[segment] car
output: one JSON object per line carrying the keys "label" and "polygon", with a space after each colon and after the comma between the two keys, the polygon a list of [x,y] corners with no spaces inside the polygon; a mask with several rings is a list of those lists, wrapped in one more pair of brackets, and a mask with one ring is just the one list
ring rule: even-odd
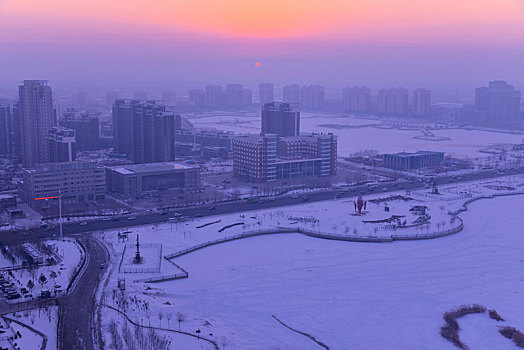
{"label": "car", "polygon": [[101,220],[104,221],[111,221],[111,218],[109,217],[105,217]]}
{"label": "car", "polygon": [[292,195],[291,198],[293,199],[297,199],[300,197],[297,195]]}
{"label": "car", "polygon": [[137,218],[135,216],[131,216],[127,219],[130,220],[134,220]]}
{"label": "car", "polygon": [[115,222],[116,222],[120,220],[118,217],[116,217],[111,220]]}
{"label": "car", "polygon": [[80,223],[80,226],[85,226],[89,224],[85,221],[84,221]]}
{"label": "car", "polygon": [[169,213],[166,212],[163,212],[159,215],[164,216],[165,216]]}
{"label": "car", "polygon": [[194,218],[200,218],[204,216],[202,214],[198,214],[194,216],[196,217]]}
{"label": "car", "polygon": [[9,300],[12,300],[20,298],[22,296],[18,293],[15,293],[7,295],[7,297],[5,297]]}
{"label": "car", "polygon": [[171,217],[166,220],[169,222],[177,222],[178,220],[178,219],[174,217]]}
{"label": "car", "polygon": [[101,264],[100,267],[101,270],[105,269],[105,264]]}
{"label": "car", "polygon": [[216,210],[216,208],[217,207],[213,206],[208,209],[210,210]]}

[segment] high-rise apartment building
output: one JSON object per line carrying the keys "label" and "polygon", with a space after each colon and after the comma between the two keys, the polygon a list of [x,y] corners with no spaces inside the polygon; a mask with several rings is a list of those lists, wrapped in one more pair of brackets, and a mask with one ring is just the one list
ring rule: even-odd
{"label": "high-rise apartment building", "polygon": [[250,106],[252,102],[252,94],[251,90],[245,88],[240,84],[228,84],[226,87],[226,103],[228,107],[233,108],[241,108]]}
{"label": "high-rise apartment building", "polygon": [[12,111],[10,106],[5,102],[0,101],[0,155],[9,155],[13,154],[13,144],[14,140],[13,127],[13,116]]}
{"label": "high-rise apartment building", "polygon": [[429,116],[431,113],[430,106],[431,108],[431,91],[420,88],[413,91],[413,114],[416,116]]}
{"label": "high-rise apartment building", "polygon": [[509,121],[518,119],[520,112],[521,92],[517,90],[511,85],[504,81],[490,81],[488,87],[477,88],[475,96],[475,107],[483,116],[483,118],[490,122],[503,121]]}
{"label": "high-rise apartment building", "polygon": [[165,106],[152,101],[141,102],[136,100],[116,100],[113,109],[113,126],[114,134],[115,152],[121,154],[126,154],[128,158],[134,163],[150,163],[170,161],[174,159],[174,136],[175,116],[173,111],[171,111]]}
{"label": "high-rise apartment building", "polygon": [[383,89],[379,90],[378,95],[378,112],[383,114],[406,115],[409,113],[409,94],[407,90],[403,88],[390,88],[388,89]]}
{"label": "high-rise apartment building", "polygon": [[205,103],[206,107],[211,108],[219,108],[225,106],[226,95],[222,86],[216,85],[206,85],[205,88]]}
{"label": "high-rise apartment building", "polygon": [[271,102],[264,104],[261,112],[262,116],[261,120],[262,126],[262,134],[275,134],[279,136],[298,136],[300,133],[300,113],[297,107],[293,106],[288,103]]}
{"label": "high-rise apartment building", "polygon": [[33,167],[37,163],[45,163],[49,161],[49,156],[47,144],[48,130],[55,125],[52,100],[52,90],[45,80],[25,80],[19,87],[19,102],[18,109],[20,126],[21,150],[22,159],[24,167],[29,168]]}
{"label": "high-rise apartment building", "polygon": [[59,125],[71,129],[75,130],[77,150],[81,151],[92,151],[100,148],[99,118],[87,112],[71,109],[67,109],[59,121]]}
{"label": "high-rise apartment building", "polygon": [[75,130],[67,128],[61,126],[57,126],[50,129],[48,133],[48,143],[50,159],[50,162],[71,162],[75,161],[76,157],[76,143]]}
{"label": "high-rise apartment building", "polygon": [[363,112],[368,112],[370,109],[370,89],[366,87],[349,87],[344,89],[342,93],[343,108],[348,111]]}
{"label": "high-rise apartment building", "polygon": [[205,98],[205,94],[204,90],[200,89],[193,89],[189,91],[189,93],[188,100],[190,105],[194,107],[199,108],[203,107],[205,104],[206,99]]}
{"label": "high-rise apartment building", "polygon": [[283,91],[283,102],[286,103],[294,104],[298,105],[300,101],[300,89],[299,85],[295,84],[290,84],[292,85],[288,85],[284,86]]}
{"label": "high-rise apartment building", "polygon": [[274,101],[274,85],[271,83],[262,83],[260,84],[259,85],[259,104],[264,105],[265,103],[269,103]]}
{"label": "high-rise apartment building", "polygon": [[303,108],[313,109],[322,108],[324,105],[324,87],[317,85],[310,85],[304,86],[300,89],[300,107]]}

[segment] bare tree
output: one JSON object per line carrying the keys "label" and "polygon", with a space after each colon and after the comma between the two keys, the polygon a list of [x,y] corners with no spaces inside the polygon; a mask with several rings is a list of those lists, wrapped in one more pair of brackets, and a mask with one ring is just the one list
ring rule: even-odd
{"label": "bare tree", "polygon": [[164,316],[162,312],[161,311],[158,313],[158,317],[160,322],[160,327],[162,327],[162,320]]}
{"label": "bare tree", "polygon": [[185,315],[179,312],[178,312],[176,316],[177,321],[179,326],[179,330],[180,332],[181,324],[181,323],[185,321],[186,317]]}

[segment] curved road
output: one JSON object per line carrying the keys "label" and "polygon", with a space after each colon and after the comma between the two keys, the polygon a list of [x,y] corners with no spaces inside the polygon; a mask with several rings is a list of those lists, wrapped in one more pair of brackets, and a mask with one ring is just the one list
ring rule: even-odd
{"label": "curved road", "polygon": [[93,341],[93,329],[95,326],[94,318],[95,312],[95,296],[96,290],[100,282],[101,276],[104,271],[100,266],[109,262],[109,253],[103,244],[93,237],[87,237],[79,240],[85,245],[87,257],[86,265],[72,293],[64,297],[59,300],[60,313],[59,338],[60,349],[90,350],[95,348]]}

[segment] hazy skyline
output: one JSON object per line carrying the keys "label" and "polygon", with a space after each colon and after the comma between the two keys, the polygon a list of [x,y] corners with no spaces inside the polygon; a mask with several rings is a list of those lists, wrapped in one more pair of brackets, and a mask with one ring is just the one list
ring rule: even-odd
{"label": "hazy skyline", "polygon": [[247,1],[161,0],[153,1],[74,1],[0,0],[0,69],[5,83],[12,84],[24,79],[48,79],[64,83],[133,84],[148,86],[156,83],[173,84],[238,81],[247,85],[269,80],[281,85],[295,81],[300,84],[315,83],[337,86],[364,84],[374,87],[403,85],[410,88],[420,86],[430,88],[466,88],[483,85],[489,80],[504,79],[521,88],[524,84],[524,2],[520,0],[435,1],[377,0],[357,1],[353,0],[301,1],[299,7],[296,1],[257,0]]}

